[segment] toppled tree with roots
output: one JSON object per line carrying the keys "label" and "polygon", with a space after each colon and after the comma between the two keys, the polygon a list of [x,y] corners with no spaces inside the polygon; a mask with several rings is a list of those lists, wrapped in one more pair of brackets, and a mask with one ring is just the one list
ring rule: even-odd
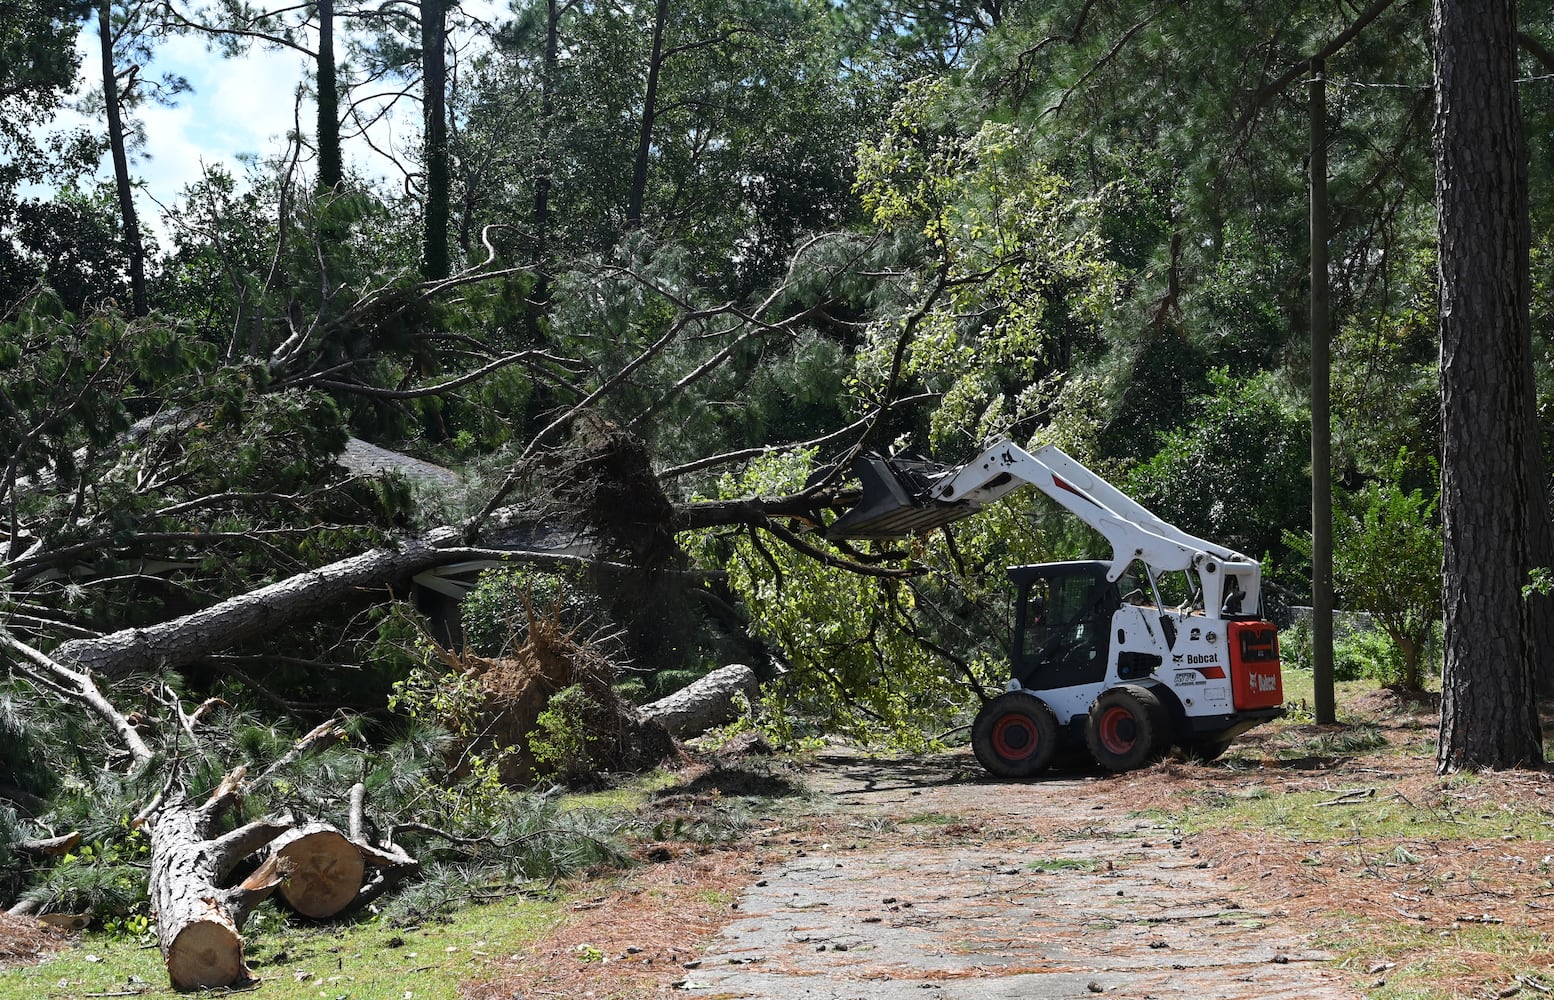
{"label": "toppled tree with roots", "polygon": [[[450,834],[414,823],[383,822],[383,836],[371,835],[357,796],[348,821],[344,820],[349,781],[313,793],[313,805],[335,802],[338,821],[280,810],[254,819],[243,816],[245,804],[274,801],[272,781],[282,769],[346,737],[338,723],[328,722],[267,763],[236,751],[215,719],[232,708],[214,699],[189,707],[171,672],[316,617],[328,609],[359,603],[375,590],[385,600],[411,576],[442,564],[489,559],[546,561],[544,555],[484,547],[467,539],[479,533],[462,524],[399,540],[155,624],[62,642],[45,651],[0,627],[0,646],[13,677],[43,696],[82,711],[109,746],[103,762],[106,770],[123,771],[142,789],[137,825],[150,836],[149,895],[171,983],[178,988],[229,986],[246,978],[241,927],[253,908],[279,888],[297,911],[325,917],[375,898],[420,866],[394,839],[409,828],[477,853],[490,838]],[[454,666],[482,692],[481,738],[463,747],[517,747],[504,780],[524,786],[542,771],[572,780],[588,772],[652,766],[674,751],[663,728],[642,724],[613,690],[614,669],[603,656],[564,627],[557,616],[536,616],[524,642],[504,659],[454,657]],[[653,483],[645,452],[634,439],[606,434],[603,451],[580,452],[577,461],[592,471],[564,478],[593,499],[572,496],[566,504],[603,551],[663,567],[673,553],[673,508]],[[508,509],[486,520],[490,535],[533,515],[530,510]],[[349,884],[321,884],[321,872],[340,870],[339,857],[351,860]],[[12,909],[22,913],[39,908],[25,896]],[[609,485],[622,474],[632,482],[625,488]]]}
{"label": "toppled tree with roots", "polygon": [[614,691],[615,668],[596,648],[581,640],[561,620],[559,605],[538,616],[526,599],[527,627],[522,641],[503,657],[489,657],[438,647],[437,658],[471,688],[476,697],[471,720],[443,719],[461,737],[449,754],[450,771],[455,778],[465,777],[480,764],[494,767],[501,781],[510,786],[526,786],[543,777],[571,784],[592,780],[604,772],[645,770],[675,755],[674,741],[661,724],[646,722]]}

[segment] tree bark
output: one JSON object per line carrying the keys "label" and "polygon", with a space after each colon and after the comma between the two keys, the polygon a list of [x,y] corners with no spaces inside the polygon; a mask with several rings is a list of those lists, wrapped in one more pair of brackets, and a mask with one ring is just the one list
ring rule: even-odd
{"label": "tree bark", "polygon": [[240,929],[253,907],[270,895],[283,879],[286,871],[280,859],[271,858],[238,886],[226,888],[221,885],[238,862],[290,827],[289,819],[255,822],[214,839],[210,833],[241,782],[242,772],[233,772],[207,803],[196,808],[180,800],[156,810],[148,822],[151,832],[151,857],[148,887],[152,909],[156,916],[160,948],[174,989],[223,988],[248,978]]}
{"label": "tree bark", "polygon": [[53,654],[55,661],[112,679],[136,671],[184,664],[308,617],[321,609],[345,601],[365,589],[377,589],[440,564],[462,558],[447,546],[459,539],[457,529],[444,529],[421,538],[410,539],[395,548],[381,548],[294,576],[249,593],[230,598],[205,609],[142,629],[127,629],[101,637],[64,642]]}
{"label": "tree bark", "polygon": [[347,909],[354,910],[365,907],[421,870],[420,862],[411,856],[389,838],[380,843],[374,843],[369,840],[366,813],[366,785],[359,782],[350,789],[349,839],[362,853],[365,860],[373,869],[373,873],[362,886],[356,898]]}
{"label": "tree bark", "polygon": [[742,664],[733,664],[714,671],[677,692],[640,708],[639,715],[645,720],[661,724],[676,738],[688,738],[700,735],[717,726],[733,721],[740,712],[738,696],[753,698],[759,690],[759,681],[751,668]]}
{"label": "tree bark", "polygon": [[652,37],[652,45],[645,88],[643,108],[639,126],[639,135],[626,214],[626,225],[630,230],[640,227],[644,209],[653,135],[657,112],[657,95],[662,66],[664,37],[667,27],[669,0],[657,0]]}
{"label": "tree bark", "polygon": [[448,157],[446,98],[446,60],[445,9],[443,0],[421,0],[423,99],[425,193],[422,276],[429,280],[447,278],[451,271],[449,251],[450,177]]}
{"label": "tree bark", "polygon": [[341,148],[337,72],[334,43],[335,0],[317,0],[316,7],[319,24],[319,38],[316,79],[317,95],[317,116],[316,127],[319,162],[317,187],[326,191],[333,191],[343,182],[343,160]]}
{"label": "tree bark", "polygon": [[145,271],[145,254],[129,174],[121,100],[116,69],[112,20],[112,0],[98,0],[98,29],[106,120],[120,213],[128,259],[133,315],[139,317],[147,315],[149,310]]}
{"label": "tree bark", "polygon": [[554,166],[551,143],[551,130],[555,113],[554,87],[558,76],[560,20],[565,8],[562,0],[546,0],[546,29],[540,76],[539,145],[536,155],[533,207],[533,248],[531,260],[534,267],[536,283],[531,296],[532,306],[527,315],[526,322],[529,335],[537,343],[541,337],[540,320],[549,310],[550,289],[548,265],[550,250],[550,195],[553,182]]}
{"label": "tree bark", "polygon": [[1516,24],[1514,0],[1435,0],[1432,15],[1436,100],[1434,141],[1437,175],[1440,298],[1445,656],[1437,764],[1442,773],[1463,768],[1540,767],[1543,758],[1536,704],[1531,612],[1521,593],[1533,561],[1534,518],[1547,518],[1547,503],[1533,458],[1537,451],[1531,351],[1527,155],[1516,89]]}

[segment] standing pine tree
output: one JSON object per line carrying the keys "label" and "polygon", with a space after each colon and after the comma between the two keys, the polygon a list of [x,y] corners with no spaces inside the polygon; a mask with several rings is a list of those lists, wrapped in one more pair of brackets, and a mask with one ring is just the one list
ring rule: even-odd
{"label": "standing pine tree", "polygon": [[447,277],[450,272],[449,237],[450,191],[447,124],[446,8],[442,0],[422,0],[420,10],[423,99],[423,164],[425,176],[422,272],[424,277],[431,280]]}
{"label": "standing pine tree", "polygon": [[1437,767],[1443,772],[1462,768],[1540,766],[1544,758],[1535,699],[1536,655],[1531,608],[1521,594],[1534,558],[1535,522],[1549,518],[1537,456],[1530,326],[1528,157],[1516,88],[1517,31],[1514,0],[1435,0],[1432,16],[1436,94],[1434,149],[1436,157],[1440,283],[1441,388],[1443,429],[1442,506],[1444,534],[1445,656]]}

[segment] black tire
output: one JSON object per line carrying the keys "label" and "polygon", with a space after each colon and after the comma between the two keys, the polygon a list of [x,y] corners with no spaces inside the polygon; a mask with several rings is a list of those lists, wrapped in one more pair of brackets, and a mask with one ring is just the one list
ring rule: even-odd
{"label": "black tire", "polygon": [[1184,744],[1180,747],[1180,754],[1184,759],[1206,764],[1215,761],[1227,751],[1231,744],[1230,740],[1218,741],[1197,741]]}
{"label": "black tire", "polygon": [[1168,714],[1156,696],[1145,688],[1113,688],[1101,694],[1091,708],[1085,732],[1087,746],[1098,764],[1109,771],[1120,772],[1135,769],[1161,760],[1170,750],[1172,743]]}
{"label": "black tire", "polygon": [[1058,745],[1058,728],[1053,712],[1038,698],[1023,691],[1005,693],[986,703],[978,713],[972,728],[972,745],[976,758],[989,773],[1002,778],[1028,778],[1043,772],[1049,765]]}

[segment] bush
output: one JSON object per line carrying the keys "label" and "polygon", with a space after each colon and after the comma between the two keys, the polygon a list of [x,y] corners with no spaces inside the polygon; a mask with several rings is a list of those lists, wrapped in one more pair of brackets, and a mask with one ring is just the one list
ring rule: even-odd
{"label": "bush", "polygon": [[523,568],[505,568],[486,571],[463,600],[461,607],[461,624],[465,645],[470,652],[487,657],[501,656],[522,645],[529,635],[529,614],[558,617],[569,630],[579,628],[597,617],[597,600],[562,575]]}
{"label": "bush", "polygon": [[1279,630],[1279,648],[1281,664],[1286,668],[1310,671],[1313,665],[1312,646],[1312,631],[1309,619],[1302,619],[1287,627]]}
{"label": "bush", "polygon": [[1396,684],[1404,677],[1404,658],[1395,643],[1384,633],[1376,631],[1362,631],[1342,638],[1334,643],[1334,679],[1345,681],[1368,679],[1385,684]]}
{"label": "bush", "polygon": [[[1159,452],[1133,469],[1123,490],[1162,519],[1196,535],[1270,562],[1273,570],[1296,563],[1288,550],[1286,532],[1310,523],[1308,416],[1271,374],[1242,378],[1221,370],[1210,373],[1211,392],[1197,399],[1190,422],[1162,436]],[[1270,579],[1270,583],[1294,584],[1298,581]]]}
{"label": "bush", "polygon": [[565,784],[592,774],[595,770],[593,748],[602,736],[597,730],[601,717],[607,717],[605,709],[597,703],[581,685],[574,684],[556,693],[536,719],[537,728],[529,734],[529,747],[539,771],[550,775]]}

